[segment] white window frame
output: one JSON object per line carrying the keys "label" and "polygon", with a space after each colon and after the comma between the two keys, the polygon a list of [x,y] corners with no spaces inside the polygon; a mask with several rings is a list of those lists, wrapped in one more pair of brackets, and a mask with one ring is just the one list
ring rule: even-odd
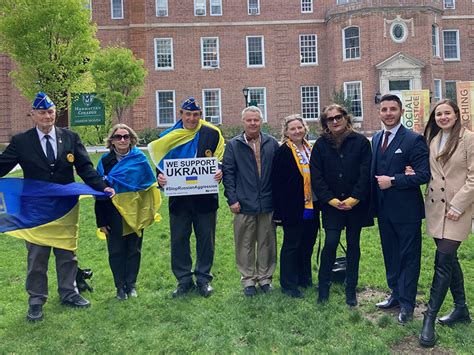
{"label": "white window frame", "polygon": [[432,49],[433,53],[432,53],[434,57],[440,57],[440,45],[439,30],[439,26],[436,24],[432,24],[432,42],[433,40],[433,28],[434,30],[435,44],[432,43]]}
{"label": "white window frame", "polygon": [[[300,34],[299,37],[300,57],[300,66],[311,66],[318,65],[318,44],[317,35],[315,34]],[[303,54],[303,48],[311,48],[309,49],[313,48],[309,46],[303,47],[302,39],[306,36],[314,36],[314,40],[315,44],[314,49],[314,55],[315,61],[313,62],[301,62],[303,61],[303,57],[302,52]]]}
{"label": "white window frame", "polygon": [[250,1],[252,0],[247,0],[248,10],[248,15],[260,15],[260,0],[256,0],[257,2],[257,7],[255,12],[255,7],[250,8]]}
{"label": "white window frame", "polygon": [[[208,15],[207,14],[207,9],[206,11],[207,4],[207,0],[194,0],[194,16],[199,16],[199,17]],[[203,8],[201,7],[197,7],[197,6],[199,2],[204,2],[204,9],[203,7],[204,12],[201,14],[197,14],[197,10],[199,9],[200,10]]]}
{"label": "white window frame", "polygon": [[[168,0],[156,0],[155,2],[156,12],[156,16],[159,17],[166,17],[169,15],[168,8]],[[166,13],[160,14],[159,14],[159,11],[163,11]],[[164,4],[164,8],[162,4],[160,7],[160,2]]]}
{"label": "white window frame", "polygon": [[[216,69],[220,68],[220,64],[219,45],[219,38],[217,37],[201,37],[201,65],[202,69]],[[211,65],[205,65],[205,61],[204,54],[205,54],[204,49],[204,41],[206,40],[216,40],[216,62],[217,62],[215,66]]]}
{"label": "white window frame", "polygon": [[[443,33],[443,49],[444,61],[458,61],[461,59],[460,50],[459,30],[460,29],[447,29],[442,31]],[[456,58],[446,58],[445,49],[445,42],[444,33],[446,32],[455,32],[456,34],[456,44],[457,54]]]}
{"label": "white window frame", "polygon": [[121,15],[120,17],[116,16],[114,16],[114,9],[113,4],[114,0],[110,0],[111,16],[112,19],[124,19],[124,11],[123,0],[119,0],[121,4]]}
{"label": "white window frame", "polygon": [[[222,115],[221,94],[221,89],[219,88],[213,88],[209,89],[203,89],[202,92],[203,112],[203,119],[213,124],[218,125],[222,124]],[[207,92],[217,92],[218,94],[218,100],[219,116],[219,121],[217,122],[208,121],[206,120],[207,112],[206,98],[205,93]]]}
{"label": "white window frame", "polygon": [[[342,29],[342,41],[343,61],[360,60],[361,58],[361,40],[360,27],[358,26],[348,26]],[[349,57],[346,57],[346,38],[345,31],[350,28],[357,28],[358,30],[358,35],[359,41],[358,45],[359,51],[359,56],[353,58]]]}
{"label": "white window frame", "polygon": [[[265,67],[265,53],[264,36],[260,35],[256,35],[254,36],[246,36],[246,54],[247,68],[260,68]],[[249,39],[252,38],[261,38],[262,60],[262,64],[250,64],[249,51]]]}
{"label": "white window frame", "polygon": [[443,0],[443,9],[445,9],[452,10],[456,8],[456,4],[455,0],[452,0],[452,6],[446,6],[447,1],[445,0]]}
{"label": "white window frame", "polygon": [[441,100],[443,96],[442,95],[442,80],[440,79],[435,79],[433,80],[434,88],[433,97],[435,103]]}
{"label": "white window frame", "polygon": [[[155,70],[163,71],[174,70],[174,53],[173,42],[173,38],[167,37],[160,37],[158,38],[154,38],[154,48],[155,66]],[[169,67],[158,67],[157,50],[157,42],[160,40],[168,40],[170,41],[171,57],[171,66]]]}
{"label": "white window frame", "polygon": [[[249,87],[248,102],[249,104],[252,100],[251,99],[251,95],[253,90],[263,90],[263,101],[264,99],[263,108],[264,108],[262,114],[263,112],[263,122],[266,123],[267,121],[267,104],[266,91],[266,87]],[[261,105],[260,104],[259,108],[262,109]]]}
{"label": "white window frame", "polygon": [[[320,89],[318,85],[304,85],[300,87],[300,96],[301,110],[301,114],[304,120],[307,121],[316,121],[320,119]],[[307,103],[309,102],[307,102],[303,102],[303,89],[306,88],[316,88],[317,100],[317,117],[313,118],[305,118],[304,114],[305,116],[304,108],[303,104]],[[315,102],[310,102],[309,103],[313,103]]]}
{"label": "white window frame", "polygon": [[362,1],[360,0],[338,0],[336,1],[337,5],[342,5],[350,3]]}
{"label": "white window frame", "polygon": [[[223,7],[222,0],[210,0],[210,16],[222,16],[223,14]],[[213,13],[213,6],[220,6],[220,13]],[[219,5],[214,5],[212,4],[216,3]]]}
{"label": "white window frame", "polygon": [[[176,108],[175,110],[176,104],[176,97],[175,90],[156,90],[156,117],[157,127],[169,127],[173,126],[176,122]],[[173,109],[173,122],[171,123],[167,123],[161,124],[160,121],[160,114],[159,97],[159,93],[162,93],[160,92],[165,92],[167,93],[172,92],[173,94],[173,101],[172,105]]]}
{"label": "white window frame", "polygon": [[[313,13],[313,11],[314,5],[313,0],[301,0],[301,13]],[[309,4],[310,9],[309,10],[305,9],[306,5],[307,7]]]}
{"label": "white window frame", "polygon": [[354,120],[357,121],[362,121],[363,119],[364,114],[363,107],[363,92],[362,81],[348,81],[350,82],[345,82],[343,83],[344,89],[344,98],[346,99],[348,98],[347,91],[347,86],[351,84],[359,84],[360,90],[360,100],[361,116],[355,116],[355,115],[352,111],[352,99],[351,102],[351,108],[350,106],[351,112],[354,116]]}

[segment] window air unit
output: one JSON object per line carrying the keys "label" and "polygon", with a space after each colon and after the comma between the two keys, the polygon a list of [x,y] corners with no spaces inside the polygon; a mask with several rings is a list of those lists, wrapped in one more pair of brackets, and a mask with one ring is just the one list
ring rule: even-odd
{"label": "window air unit", "polygon": [[204,16],[205,14],[205,9],[203,8],[198,8],[195,10],[195,14],[198,16]]}
{"label": "window air unit", "polygon": [[218,124],[219,122],[219,116],[209,116],[210,122],[214,124]]}
{"label": "window air unit", "polygon": [[159,9],[157,15],[160,16],[167,16],[167,10],[165,9]]}
{"label": "window air unit", "polygon": [[454,2],[447,1],[446,3],[445,1],[444,8],[447,9],[454,9],[455,7]]}
{"label": "window air unit", "polygon": [[259,9],[257,8],[250,8],[249,11],[249,15],[258,15],[259,13]]}
{"label": "window air unit", "polygon": [[216,60],[213,60],[209,61],[209,66],[213,68],[217,68],[218,66],[218,61]]}

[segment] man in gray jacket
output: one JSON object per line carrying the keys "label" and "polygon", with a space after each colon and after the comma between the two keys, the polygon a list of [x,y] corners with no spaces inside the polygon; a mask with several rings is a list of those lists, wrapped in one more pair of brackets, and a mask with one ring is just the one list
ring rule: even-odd
{"label": "man in gray jacket", "polygon": [[257,294],[256,284],[259,284],[262,291],[266,293],[272,290],[272,277],[276,267],[276,235],[273,220],[271,173],[273,156],[279,146],[277,141],[272,137],[260,131],[263,118],[262,113],[258,107],[252,106],[243,109],[242,116],[244,132],[228,142],[224,153],[223,164],[223,182],[225,189],[225,195],[231,211],[234,215],[234,234],[236,253],[236,262],[240,273],[245,295],[251,297]]}

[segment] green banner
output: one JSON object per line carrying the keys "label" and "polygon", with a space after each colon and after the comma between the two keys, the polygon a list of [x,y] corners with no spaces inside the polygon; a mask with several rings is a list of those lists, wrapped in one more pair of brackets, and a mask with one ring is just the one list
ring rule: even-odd
{"label": "green banner", "polygon": [[97,98],[95,93],[83,93],[81,94],[72,94],[71,97],[70,122],[70,126],[104,125],[105,123],[105,108],[103,103]]}

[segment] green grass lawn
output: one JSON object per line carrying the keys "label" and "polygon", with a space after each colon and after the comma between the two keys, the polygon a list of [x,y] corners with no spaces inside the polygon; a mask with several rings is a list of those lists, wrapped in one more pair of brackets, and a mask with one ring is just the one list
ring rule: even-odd
{"label": "green grass lawn", "polygon": [[[218,214],[215,261],[213,269],[215,293],[206,300],[196,294],[180,299],[172,299],[171,294],[176,284],[170,268],[170,246],[167,204],[166,198],[161,210],[163,220],[145,231],[141,269],[137,286],[140,297],[121,302],[114,299],[115,290],[107,259],[106,244],[95,236],[95,222],[92,199],[82,199],[78,256],[80,266],[93,268],[94,273],[93,282],[94,292],[84,294],[92,303],[92,307],[84,310],[65,308],[59,304],[53,256],[50,262],[49,283],[50,297],[44,308],[45,320],[32,325],[26,321],[27,297],[24,287],[26,268],[26,250],[23,241],[3,234],[0,238],[0,353],[143,353],[147,352],[180,353],[264,353],[272,352],[337,353],[388,353],[403,348],[403,344],[411,342],[412,346],[407,352],[418,351],[415,340],[421,327],[420,317],[407,326],[398,326],[394,315],[376,310],[374,303],[382,299],[387,289],[377,227],[365,228],[362,233],[359,296],[360,305],[351,311],[345,304],[343,285],[334,285],[331,290],[330,301],[327,305],[316,305],[316,292],[314,288],[306,290],[304,299],[291,299],[281,294],[278,281],[279,273],[277,269],[274,280],[275,289],[273,293],[248,299],[243,296],[235,263],[231,213],[228,209],[221,191],[221,207]],[[459,353],[472,353],[474,342],[474,326],[462,325],[452,329],[438,326],[438,350]],[[433,270],[434,244],[430,238],[424,238],[421,275],[419,283],[419,309],[424,310],[423,302],[427,300]],[[459,255],[465,276],[468,301],[474,301],[474,242],[472,238],[461,246]],[[449,293],[441,313],[449,311],[452,305],[452,299]],[[278,245],[281,246],[281,228],[278,232]],[[317,280],[316,268],[312,279]]]}

